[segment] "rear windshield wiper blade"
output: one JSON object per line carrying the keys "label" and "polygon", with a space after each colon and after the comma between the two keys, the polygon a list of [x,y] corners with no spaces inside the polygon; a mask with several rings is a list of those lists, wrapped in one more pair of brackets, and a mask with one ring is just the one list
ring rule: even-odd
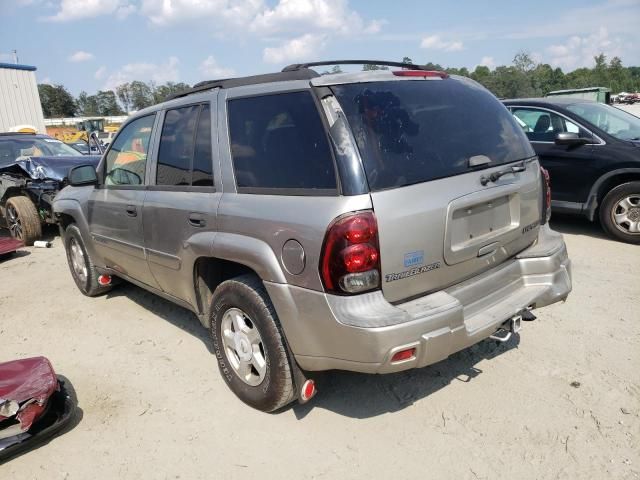
{"label": "rear windshield wiper blade", "polygon": [[505,169],[493,172],[489,176],[485,175],[481,176],[480,181],[483,186],[486,186],[490,182],[496,182],[498,179],[507,174],[512,173],[522,172],[526,170],[526,165],[524,161],[522,162],[511,166]]}

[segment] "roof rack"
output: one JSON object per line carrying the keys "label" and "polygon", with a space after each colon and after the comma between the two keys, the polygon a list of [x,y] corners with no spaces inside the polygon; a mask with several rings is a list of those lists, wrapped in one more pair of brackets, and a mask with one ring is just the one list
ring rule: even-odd
{"label": "roof rack", "polygon": [[318,73],[310,69],[305,68],[301,68],[293,71],[272,73],[250,76],[234,78],[205,81],[197,83],[190,89],[168,96],[166,100],[170,100],[209,90],[215,88],[232,88],[234,87],[294,80],[309,80],[320,76]]}
{"label": "roof rack", "polygon": [[0,136],[12,136],[31,135],[38,135],[38,133],[34,132],[0,132]]}
{"label": "roof rack", "polygon": [[425,66],[402,62],[398,62],[379,60],[326,60],[328,61],[311,62],[307,63],[295,64],[290,65],[283,68],[282,72],[290,72],[297,71],[311,67],[319,66],[340,65],[380,65],[398,67],[414,70],[428,70]]}

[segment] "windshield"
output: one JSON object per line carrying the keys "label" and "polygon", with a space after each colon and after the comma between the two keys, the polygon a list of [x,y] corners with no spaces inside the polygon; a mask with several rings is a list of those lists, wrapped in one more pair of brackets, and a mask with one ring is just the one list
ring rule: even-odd
{"label": "windshield", "polygon": [[581,118],[596,126],[602,130],[616,138],[623,140],[640,140],[640,118],[626,112],[620,109],[599,103],[578,103],[567,106],[567,109],[574,113]]}
{"label": "windshield", "polygon": [[12,138],[0,139],[0,163],[13,162],[19,157],[28,156],[32,157],[49,156],[82,156],[82,154],[70,146],[60,141],[53,138],[42,138],[32,137],[16,138]]}
{"label": "windshield", "polygon": [[465,173],[474,169],[468,165],[472,157],[483,156],[488,158],[490,167],[529,158],[535,155],[522,129],[505,108],[492,94],[474,82],[466,79],[450,78],[443,80],[392,81],[336,85],[332,89],[346,115],[361,153],[370,188],[376,190],[397,187]]}

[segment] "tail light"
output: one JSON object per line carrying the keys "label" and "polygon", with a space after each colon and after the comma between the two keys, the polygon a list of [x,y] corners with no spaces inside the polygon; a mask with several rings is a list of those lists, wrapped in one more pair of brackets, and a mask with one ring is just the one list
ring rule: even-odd
{"label": "tail light", "polygon": [[373,211],[362,211],[339,217],[329,226],[324,240],[320,265],[320,272],[325,291],[340,294],[355,294],[379,288],[380,284],[380,259],[377,223]]}
{"label": "tail light", "polygon": [[548,171],[544,168],[540,167],[541,171],[543,195],[543,204],[541,220],[541,224],[546,224],[550,220],[551,216],[551,193],[550,176]]}

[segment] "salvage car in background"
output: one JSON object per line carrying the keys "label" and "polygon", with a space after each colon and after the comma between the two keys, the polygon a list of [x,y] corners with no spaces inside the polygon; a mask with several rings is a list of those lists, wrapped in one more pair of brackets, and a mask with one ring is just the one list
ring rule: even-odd
{"label": "salvage car in background", "polygon": [[49,136],[29,133],[1,133],[0,138],[0,217],[1,225],[9,229],[11,236],[29,245],[41,237],[43,224],[54,223],[51,208],[54,197],[66,184],[65,179],[70,168],[82,164],[97,164],[101,156],[84,155],[66,144]]}
{"label": "salvage car in background", "polygon": [[552,188],[552,210],[560,212],[582,215],[592,221],[599,220],[603,228],[610,236],[626,242],[640,244],[640,119],[622,110],[593,101],[571,98],[504,100],[504,102],[521,125],[540,159],[542,166],[550,172]]}

